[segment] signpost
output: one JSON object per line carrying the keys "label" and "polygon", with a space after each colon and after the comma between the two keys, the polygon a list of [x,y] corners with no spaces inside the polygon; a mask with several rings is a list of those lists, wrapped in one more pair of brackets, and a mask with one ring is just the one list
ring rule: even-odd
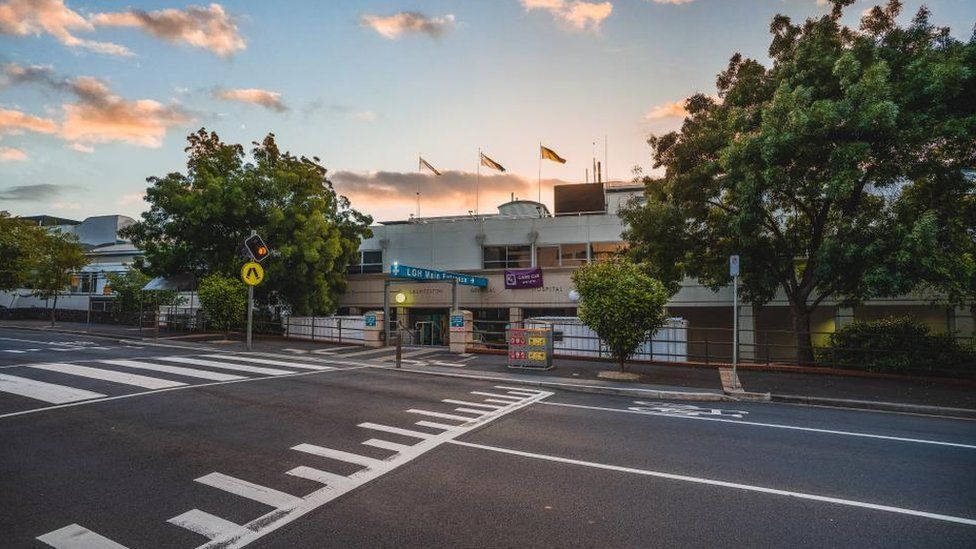
{"label": "signpost", "polygon": [[264,278],[264,269],[258,262],[264,260],[271,252],[253,229],[250,236],[244,241],[244,248],[252,260],[243,265],[241,271],[241,278],[248,287],[247,316],[246,343],[246,349],[251,352],[252,348],[253,306],[253,297],[254,287],[262,282]]}
{"label": "signpost", "polygon": [[738,345],[739,334],[738,327],[738,303],[737,294],[738,280],[740,272],[740,264],[738,255],[730,255],[730,275],[733,279],[733,354],[732,358],[733,370],[732,378],[733,388],[738,389],[737,365],[739,352]]}
{"label": "signpost", "polygon": [[391,277],[417,280],[424,281],[445,281],[456,280],[458,284],[483,288],[488,287],[488,279],[486,278],[463,274],[441,271],[398,264],[395,262],[391,265],[390,272]]}

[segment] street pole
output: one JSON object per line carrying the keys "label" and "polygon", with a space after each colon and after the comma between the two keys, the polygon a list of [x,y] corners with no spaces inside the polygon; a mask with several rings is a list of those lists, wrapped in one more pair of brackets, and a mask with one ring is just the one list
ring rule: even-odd
{"label": "street pole", "polygon": [[739,337],[738,324],[739,315],[738,314],[738,300],[737,295],[738,279],[738,275],[733,277],[733,309],[734,313],[733,324],[733,355],[732,359],[733,367],[732,381],[734,389],[738,389],[737,365],[738,361],[738,341]]}
{"label": "street pole", "polygon": [[247,320],[246,341],[246,347],[247,351],[252,351],[252,331],[253,309],[253,299],[254,287],[249,285],[248,288]]}

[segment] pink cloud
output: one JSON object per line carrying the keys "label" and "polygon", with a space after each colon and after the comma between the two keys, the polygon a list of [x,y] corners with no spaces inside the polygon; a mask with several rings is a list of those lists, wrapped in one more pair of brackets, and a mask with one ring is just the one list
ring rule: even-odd
{"label": "pink cloud", "polygon": [[0,146],[0,162],[23,161],[27,160],[28,156],[26,152],[20,149],[10,147]]}
{"label": "pink cloud", "polygon": [[92,24],[103,26],[126,27],[139,29],[148,34],[171,43],[188,45],[209,50],[216,55],[227,57],[244,50],[246,46],[246,42],[239,32],[235,19],[225,11],[221,5],[214,3],[207,7],[191,6],[184,10],[166,9],[150,12],[139,10],[131,10],[124,12],[95,14],[91,19]]}
{"label": "pink cloud", "polygon": [[270,110],[278,112],[285,112],[289,108],[282,102],[280,93],[256,88],[246,88],[244,89],[229,89],[225,90],[217,89],[213,91],[213,97],[220,100],[229,101],[234,101],[259,105]]}
{"label": "pink cloud", "polygon": [[644,117],[649,120],[658,120],[672,118],[684,118],[689,114],[685,108],[685,100],[678,101],[666,102],[662,104],[654,106]]}
{"label": "pink cloud", "polygon": [[58,129],[57,123],[51,119],[43,118],[27,114],[17,110],[0,108],[0,134],[9,133],[19,133],[26,131],[49,134],[55,133]]}
{"label": "pink cloud", "polygon": [[589,2],[578,0],[522,0],[523,7],[528,11],[539,9],[547,11],[555,18],[574,30],[581,31],[587,30],[598,31],[603,21],[612,14],[613,6],[610,1],[598,2]]}
{"label": "pink cloud", "polygon": [[131,56],[131,52],[123,46],[108,42],[100,42],[79,38],[74,32],[90,32],[95,30],[94,25],[82,15],[64,5],[63,0],[10,0],[0,5],[0,33],[15,36],[49,34],[66,46],[83,48],[100,53],[119,56]]}
{"label": "pink cloud", "polygon": [[361,17],[361,24],[375,31],[382,36],[388,39],[396,39],[407,33],[422,33],[434,38],[439,37],[453,28],[455,23],[455,17],[451,14],[440,17],[430,17],[418,12],[400,12],[389,16],[365,15]]}

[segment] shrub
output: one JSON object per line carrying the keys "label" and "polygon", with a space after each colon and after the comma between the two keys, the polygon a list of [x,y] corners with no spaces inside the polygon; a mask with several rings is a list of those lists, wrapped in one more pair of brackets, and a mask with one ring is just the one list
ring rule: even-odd
{"label": "shrub", "polygon": [[201,280],[198,289],[200,304],[212,325],[223,330],[225,334],[229,333],[231,326],[241,321],[246,313],[247,302],[245,285],[238,279],[224,276],[219,274],[213,274]]}
{"label": "shrub", "polygon": [[869,321],[856,321],[838,330],[829,337],[827,346],[820,351],[821,360],[837,367],[880,372],[976,376],[976,352],[971,344],[963,344],[951,335],[930,333],[929,327],[910,317],[902,316]]}

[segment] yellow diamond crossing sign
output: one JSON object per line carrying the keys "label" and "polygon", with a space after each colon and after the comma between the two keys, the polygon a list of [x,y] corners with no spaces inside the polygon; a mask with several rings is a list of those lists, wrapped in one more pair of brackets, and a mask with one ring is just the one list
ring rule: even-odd
{"label": "yellow diamond crossing sign", "polygon": [[258,262],[248,262],[243,265],[241,272],[241,276],[244,283],[250,286],[255,286],[261,283],[264,277],[264,269]]}

